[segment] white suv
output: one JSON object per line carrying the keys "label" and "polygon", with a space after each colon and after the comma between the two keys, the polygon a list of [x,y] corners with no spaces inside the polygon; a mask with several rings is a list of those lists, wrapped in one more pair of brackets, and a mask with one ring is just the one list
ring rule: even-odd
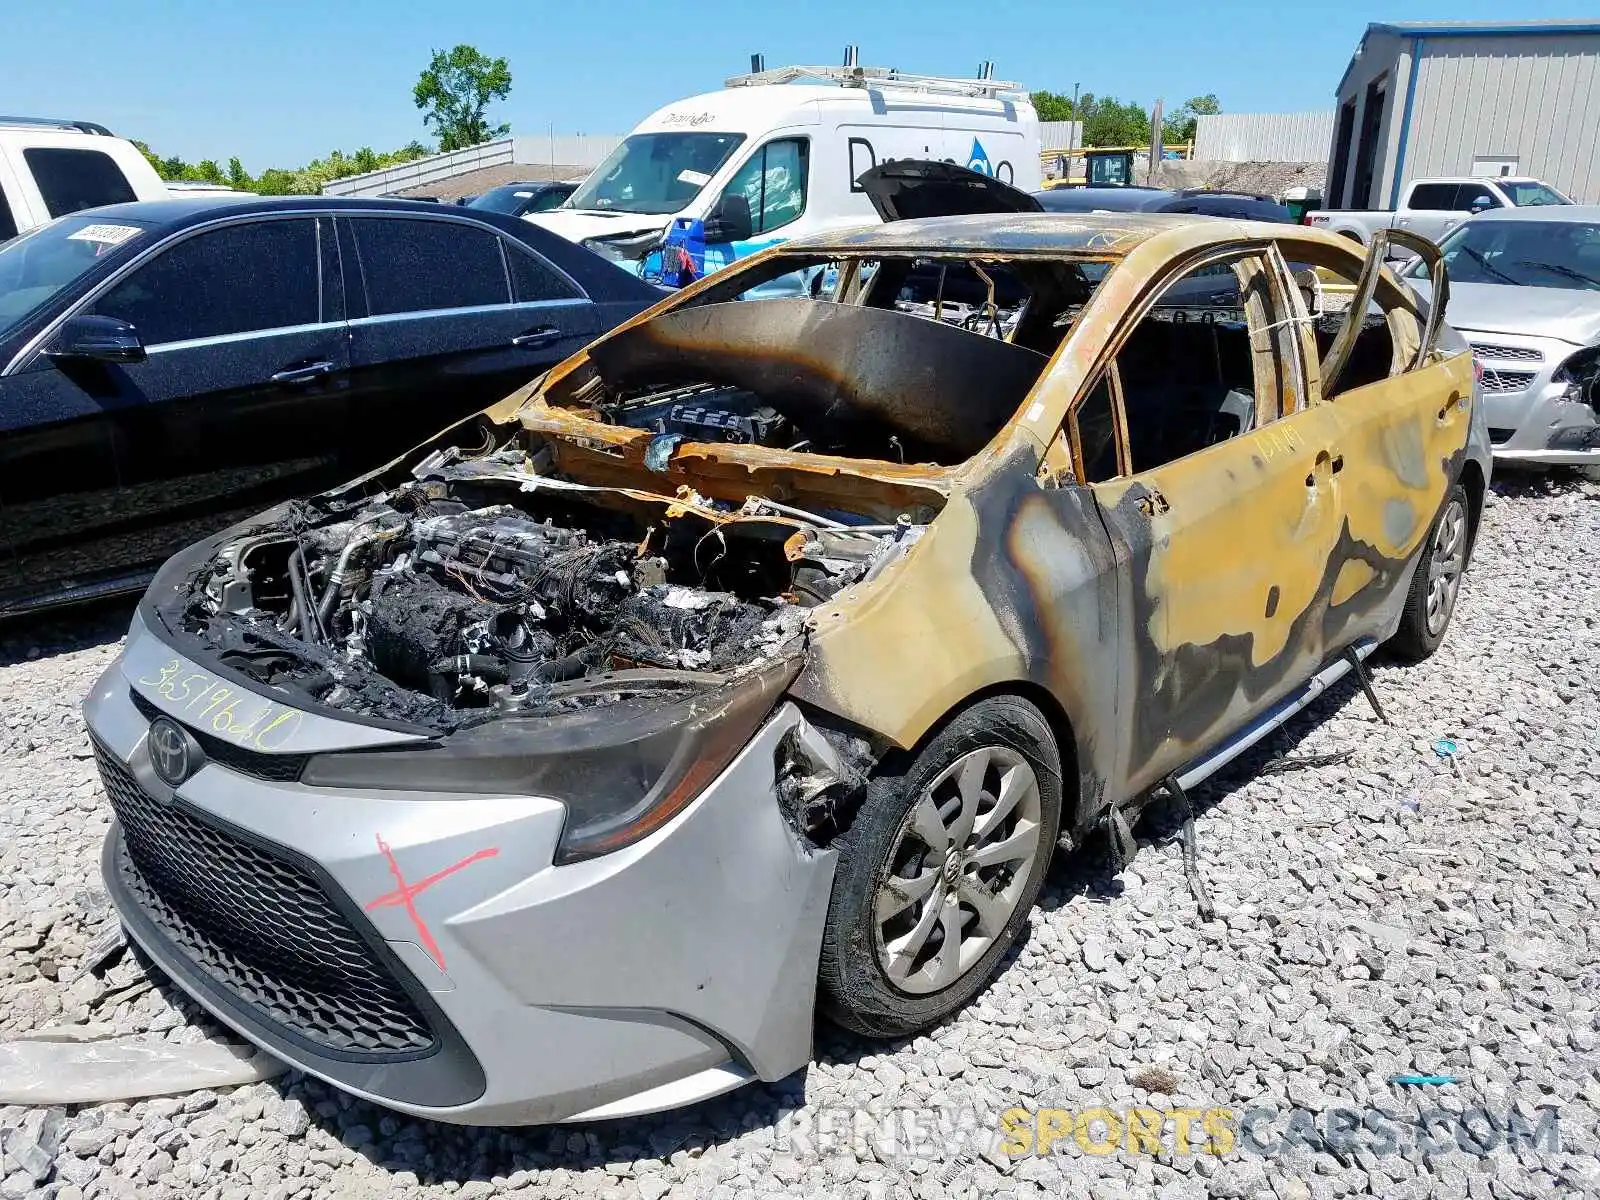
{"label": "white suv", "polygon": [[138,148],[95,123],[0,116],[0,242],[65,214],[110,203],[168,198],[168,190]]}

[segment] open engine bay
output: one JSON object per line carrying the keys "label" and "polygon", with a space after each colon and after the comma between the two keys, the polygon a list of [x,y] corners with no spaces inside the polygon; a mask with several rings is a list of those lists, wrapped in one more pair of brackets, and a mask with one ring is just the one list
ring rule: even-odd
{"label": "open engine bay", "polygon": [[428,458],[411,479],[339,515],[319,514],[311,503],[292,507],[283,521],[222,543],[191,575],[181,611],[168,617],[207,645],[218,662],[259,683],[323,705],[447,731],[496,716],[564,711],[634,695],[681,691],[800,650],[807,608],[872,575],[908,549],[922,530],[908,518],[891,525],[850,524],[753,498],[738,508],[688,495],[672,502],[533,476],[516,448],[468,460],[453,449]]}

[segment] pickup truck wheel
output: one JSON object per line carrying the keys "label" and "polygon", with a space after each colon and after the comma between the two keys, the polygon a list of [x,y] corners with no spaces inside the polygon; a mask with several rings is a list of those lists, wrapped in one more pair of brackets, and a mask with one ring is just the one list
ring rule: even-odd
{"label": "pickup truck wheel", "polygon": [[819,1007],[833,1021],[856,1032],[877,1037],[904,1036],[942,1021],[981,991],[1024,926],[1047,873],[1059,828],[1061,804],[1060,755],[1049,725],[1034,706],[1015,696],[994,696],[956,715],[920,752],[885,761],[869,782],[867,796],[850,829],[837,842],[840,854],[821,950]]}
{"label": "pickup truck wheel", "polygon": [[1465,566],[1470,526],[1467,495],[1463,486],[1457,482],[1452,488],[1425,544],[1422,558],[1416,569],[1398,630],[1389,645],[1400,658],[1419,662],[1433,653],[1442,641],[1452,616]]}

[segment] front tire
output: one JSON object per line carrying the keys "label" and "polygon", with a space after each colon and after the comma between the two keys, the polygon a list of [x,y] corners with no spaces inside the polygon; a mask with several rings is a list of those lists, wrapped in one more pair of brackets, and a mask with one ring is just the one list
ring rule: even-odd
{"label": "front tire", "polygon": [[1470,512],[1465,488],[1458,482],[1452,487],[1430,533],[1413,577],[1400,625],[1389,646],[1401,658],[1415,662],[1430,656],[1441,643],[1452,617],[1465,567],[1470,530]]}
{"label": "front tire", "polygon": [[1061,821],[1061,770],[1059,750],[1049,725],[1036,707],[1016,696],[993,696],[956,715],[920,752],[885,761],[869,782],[866,799],[850,829],[838,840],[840,855],[824,933],[819,974],[819,1007],[835,1022],[858,1033],[879,1037],[901,1037],[937,1023],[967,1003],[984,987],[1027,920],[1047,872]]}

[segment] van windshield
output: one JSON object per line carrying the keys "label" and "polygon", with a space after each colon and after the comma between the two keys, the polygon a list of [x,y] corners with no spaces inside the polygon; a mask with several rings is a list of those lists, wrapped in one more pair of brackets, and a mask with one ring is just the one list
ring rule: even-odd
{"label": "van windshield", "polygon": [[563,206],[572,209],[657,214],[675,213],[691,202],[744,139],[744,134],[707,132],[666,132],[629,135]]}

